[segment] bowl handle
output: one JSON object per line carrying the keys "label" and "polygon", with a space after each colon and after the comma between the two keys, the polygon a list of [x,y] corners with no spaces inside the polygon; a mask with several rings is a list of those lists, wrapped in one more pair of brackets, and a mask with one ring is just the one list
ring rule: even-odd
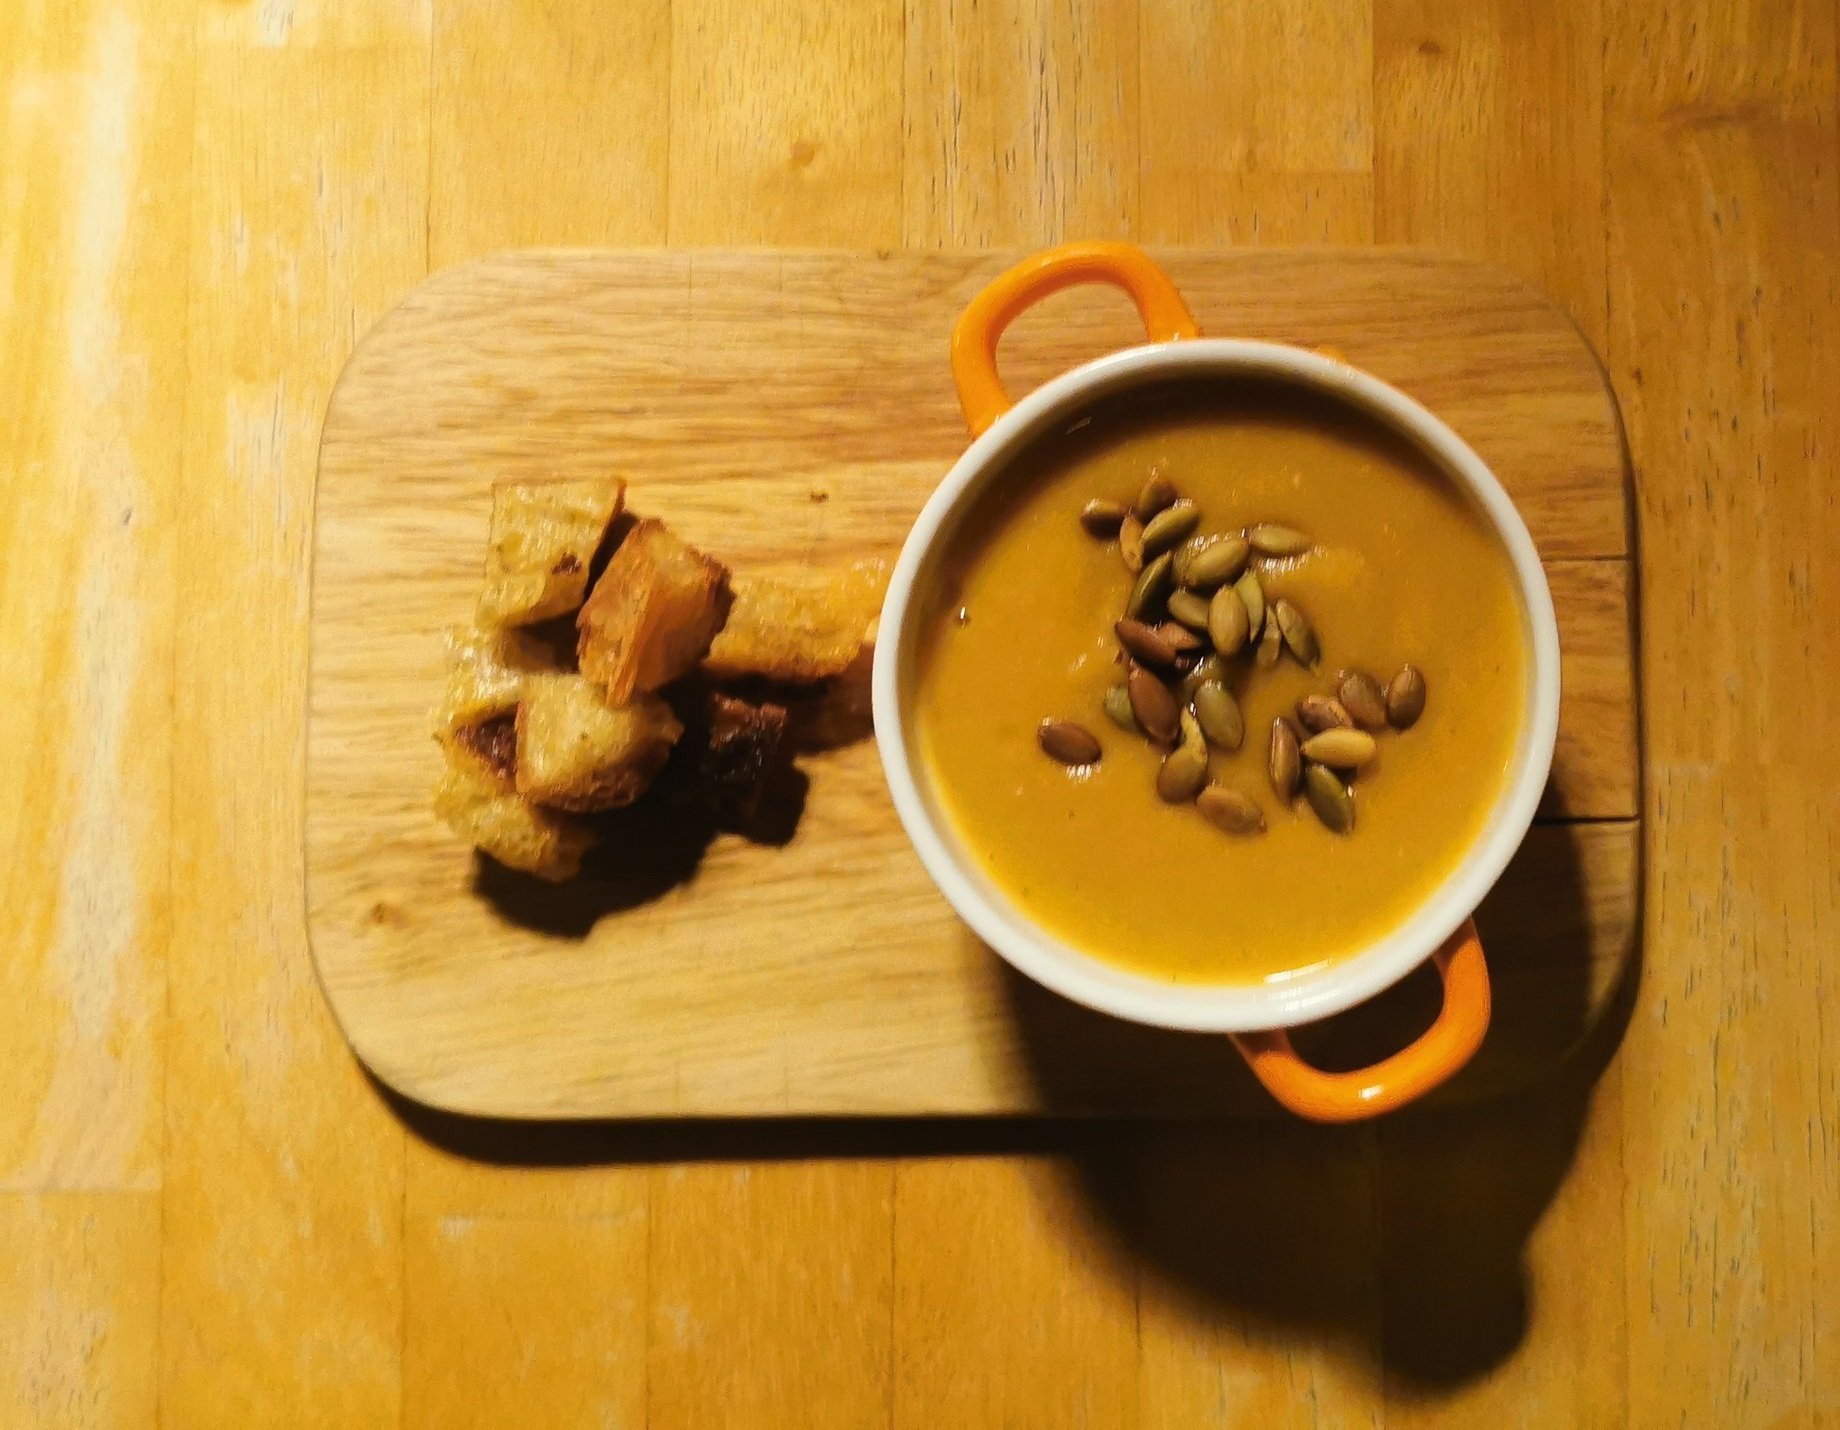
{"label": "bowl handle", "polygon": [[1004,331],[1013,320],[1040,299],[1076,284],[1102,282],[1122,288],[1134,301],[1151,342],[1199,337],[1199,327],[1169,277],[1140,248],[1121,242],[1089,241],[1064,244],[1029,257],[991,281],[970,303],[954,326],[951,343],[951,365],[961,405],[971,433],[979,436],[1012,406],[997,373],[997,346]]}
{"label": "bowl handle", "polygon": [[1350,1122],[1376,1116],[1405,1105],[1442,1084],[1469,1061],[1481,1043],[1489,1023],[1491,1003],[1489,978],[1474,921],[1470,919],[1431,957],[1443,983],[1443,1006],[1435,1022],[1415,1043],[1369,1068],[1334,1074],[1316,1069],[1298,1057],[1284,1029],[1232,1035],[1236,1046],[1260,1082],[1288,1110],[1318,1122]]}

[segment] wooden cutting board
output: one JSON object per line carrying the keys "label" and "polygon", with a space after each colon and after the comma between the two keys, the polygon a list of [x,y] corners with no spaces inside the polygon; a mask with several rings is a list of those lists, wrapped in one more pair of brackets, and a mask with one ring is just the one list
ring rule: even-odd
{"label": "wooden cutting board", "polygon": [[[1018,254],[702,252],[524,252],[452,269],[423,284],[365,338],[340,377],[325,419],[317,492],[307,749],[307,904],[312,946],[325,992],[353,1048],[378,1077],[413,1099],[454,1112],[532,1118],[930,1114],[1194,1113],[1271,1111],[1223,1038],[1148,1031],[1088,1013],[1018,979],[955,919],[912,855],[887,799],[871,738],[803,759],[810,781],[797,831],[783,848],[674,835],[611,879],[540,894],[479,869],[427,810],[439,761],[426,724],[442,678],[442,628],[465,620],[475,599],[493,479],[623,473],[631,502],[741,569],[792,570],[895,550],[926,495],[966,443],[945,360],[948,328],[969,298]],[[1595,357],[1566,318],[1515,278],[1464,262],[1404,251],[1264,250],[1159,254],[1207,332],[1329,345],[1435,408],[1488,459],[1521,506],[1550,570],[1565,652],[1561,738],[1545,816],[1481,916],[1499,1009],[1488,1046],[1444,1097],[1476,1097],[1549,1072],[1604,1015],[1634,956],[1640,847],[1628,497],[1617,418]],[[1012,390],[1140,337],[1122,296],[1089,288],[1060,296],[1018,323],[1003,351]],[[1384,1002],[1316,1029],[1305,1046],[1330,1063],[1404,1042],[1428,1016],[1424,987],[1411,982]]]}

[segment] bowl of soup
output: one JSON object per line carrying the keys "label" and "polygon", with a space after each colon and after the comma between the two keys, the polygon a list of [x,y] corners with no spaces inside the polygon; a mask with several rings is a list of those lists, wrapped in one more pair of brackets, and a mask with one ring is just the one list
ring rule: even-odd
{"label": "bowl of soup", "polygon": [[[961,918],[1020,973],[1083,1005],[1146,1025],[1230,1035],[1260,1080],[1286,1107],[1320,1121],[1356,1120],[1408,1103],[1452,1076],[1481,1044],[1491,1010],[1486,962],[1470,916],[1525,838],[1549,771],[1557,728],[1559,650],[1550,592],[1529,533],[1499,481],[1455,432],[1413,399],[1335,356],[1273,343],[1204,337],[1169,279],[1140,251],[1122,244],[1073,244],[1038,255],[999,277],[967,309],[953,335],[953,371],[973,440],[924,507],[903,548],[884,607],[872,682],[876,733],[895,807],[924,865]],[[1095,280],[1125,288],[1143,316],[1150,342],[1087,362],[1012,404],[996,375],[995,346],[1006,324],[1047,292]],[[1327,1073],[1301,1060],[1283,1030],[1348,1010],[1430,960],[1443,980],[1443,1010],[1419,1040],[1372,1068]]]}

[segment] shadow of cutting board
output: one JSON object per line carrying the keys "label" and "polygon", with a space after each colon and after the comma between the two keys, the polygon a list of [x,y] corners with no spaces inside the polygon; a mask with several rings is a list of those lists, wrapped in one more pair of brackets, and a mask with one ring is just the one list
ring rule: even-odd
{"label": "shadow of cutting board", "polygon": [[[307,899],[311,941],[325,993],[355,1051],[380,1078],[411,1098],[449,1111],[524,1118],[1257,1112],[1271,1110],[1223,1039],[1139,1029],[1088,1013],[1018,980],[958,923],[912,855],[886,796],[872,739],[804,759],[811,783],[795,837],[781,849],[720,837],[703,849],[657,850],[658,871],[541,897],[496,888],[427,810],[439,760],[426,721],[442,680],[442,628],[466,620],[476,595],[493,480],[621,473],[631,478],[630,502],[741,569],[790,570],[896,549],[924,498],[966,442],[946,366],[947,332],[964,303],[1016,253],[582,252],[515,253],[442,273],[416,290],[367,336],[342,373],[326,414],[317,490],[308,721]],[[1521,506],[1550,570],[1565,652],[1561,739],[1546,814],[1482,916],[1497,992],[1497,1020],[1483,1055],[1444,1095],[1473,1098],[1542,1075],[1602,1017],[1634,954],[1640,849],[1628,503],[1617,417],[1594,357],[1573,327],[1536,292],[1496,270],[1411,252],[1248,250],[1159,254],[1207,332],[1331,346],[1435,408],[1488,459]],[[1090,288],[1058,297],[1017,324],[1002,354],[1012,390],[1141,337],[1122,296]],[[1385,1008],[1318,1029],[1311,1047],[1329,1063],[1376,1036],[1403,1043],[1424,1013],[1403,993]]]}

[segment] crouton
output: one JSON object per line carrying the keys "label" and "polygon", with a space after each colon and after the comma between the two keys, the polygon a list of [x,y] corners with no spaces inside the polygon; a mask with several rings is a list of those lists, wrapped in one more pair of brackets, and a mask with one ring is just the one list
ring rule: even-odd
{"label": "crouton", "polygon": [[578,875],[582,858],[596,837],[587,825],[569,816],[540,808],[516,793],[507,793],[471,766],[450,758],[434,796],[434,811],[457,835],[502,864],[551,882],[563,882]]}
{"label": "crouton", "polygon": [[498,632],[456,627],[448,632],[448,681],[443,698],[433,715],[435,737],[454,759],[468,763],[506,790],[512,789],[515,734],[512,720],[526,680],[533,674],[557,667],[555,654],[532,633],[521,630]]}
{"label": "crouton", "polygon": [[785,743],[790,713],[782,706],[770,703],[755,704],[714,691],[700,690],[679,697],[687,728],[663,782],[677,803],[698,805],[746,821],[755,815],[772,776],[784,766],[789,754]]}
{"label": "crouton", "polygon": [[870,641],[889,578],[889,562],[877,558],[858,561],[833,573],[805,578],[737,577],[728,620],[712,644],[703,666],[713,675],[724,680],[754,675],[784,682],[808,682],[833,677],[848,669]]}
{"label": "crouton", "polygon": [[623,505],[624,482],[614,477],[585,480],[503,484],[494,488],[484,585],[478,605],[478,621],[488,629],[527,625],[574,612],[582,604],[587,590],[591,564]]}
{"label": "crouton", "polygon": [[686,544],[655,520],[638,520],[624,536],[577,617],[580,671],[601,686],[612,705],[625,704],[635,692],[654,691],[687,673],[702,658],[727,617],[732,599],[727,569]]}
{"label": "crouton", "polygon": [[515,717],[515,783],[518,793],[541,805],[573,812],[601,811],[629,804],[645,791],[666,761],[683,728],[667,704],[656,695],[640,694],[623,706],[610,706],[597,688],[578,674],[545,674],[528,678]]}

